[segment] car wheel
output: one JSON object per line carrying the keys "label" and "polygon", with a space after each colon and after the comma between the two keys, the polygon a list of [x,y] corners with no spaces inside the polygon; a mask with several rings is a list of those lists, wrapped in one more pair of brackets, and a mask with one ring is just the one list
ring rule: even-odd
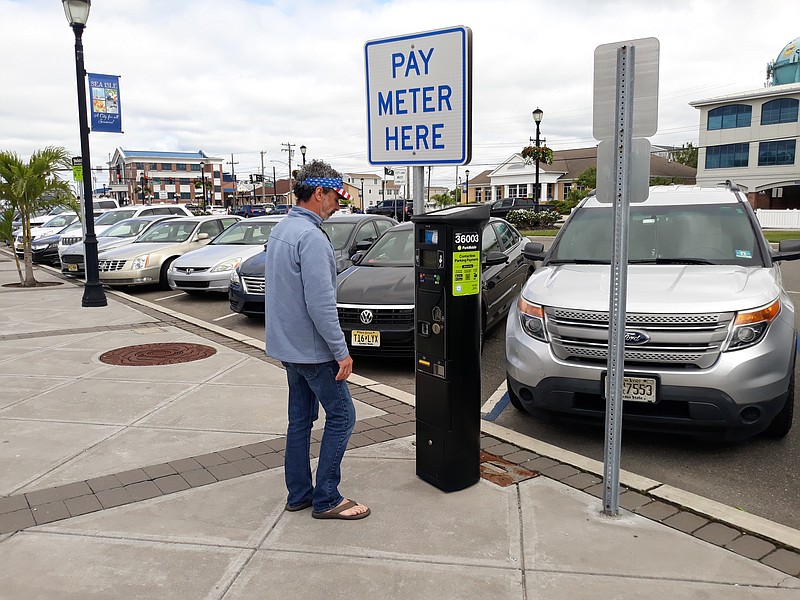
{"label": "car wheel", "polygon": [[514,392],[510,385],[507,385],[507,391],[509,396],[510,402],[516,409],[523,412],[527,412],[521,402],[518,396]]}
{"label": "car wheel", "polygon": [[161,268],[159,278],[158,284],[159,288],[163,290],[167,290],[171,289],[168,282],[167,273],[172,263],[176,259],[174,257],[164,262]]}
{"label": "car wheel", "polygon": [[781,410],[773,419],[765,431],[765,435],[772,438],[779,439],[785,437],[791,429],[793,417],[794,400],[795,390],[795,377],[793,373],[792,375],[785,404]]}

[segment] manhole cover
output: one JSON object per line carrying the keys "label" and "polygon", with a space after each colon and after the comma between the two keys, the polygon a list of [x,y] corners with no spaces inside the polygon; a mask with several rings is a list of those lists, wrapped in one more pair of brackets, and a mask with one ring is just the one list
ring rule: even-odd
{"label": "manhole cover", "polygon": [[481,477],[502,487],[507,487],[525,480],[537,477],[539,473],[524,468],[496,456],[481,451],[480,458],[480,467]]}
{"label": "manhole cover", "polygon": [[189,343],[156,343],[140,345],[129,346],[109,351],[101,355],[99,359],[103,363],[120,366],[150,366],[175,364],[189,362],[208,358],[216,353],[216,349],[205,345]]}

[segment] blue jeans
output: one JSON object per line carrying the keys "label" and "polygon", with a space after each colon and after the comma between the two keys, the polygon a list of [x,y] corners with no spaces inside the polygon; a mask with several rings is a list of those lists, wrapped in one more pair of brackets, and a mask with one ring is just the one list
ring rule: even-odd
{"label": "blue jeans", "polygon": [[[314,512],[323,512],[335,507],[344,499],[337,489],[341,479],[341,462],[355,423],[355,409],[346,381],[335,381],[340,365],[335,361],[317,364],[283,363],[286,369],[289,389],[288,420],[285,455],[285,479],[288,492],[288,505],[293,506],[312,500]],[[316,478],[316,486],[312,485],[310,461],[310,446],[312,425],[318,416],[320,402],[325,410],[326,420],[320,450]]]}

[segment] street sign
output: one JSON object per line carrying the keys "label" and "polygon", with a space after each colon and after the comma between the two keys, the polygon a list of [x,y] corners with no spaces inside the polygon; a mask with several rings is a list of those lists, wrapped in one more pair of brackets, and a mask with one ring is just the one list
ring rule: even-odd
{"label": "street sign", "polygon": [[394,176],[394,182],[396,186],[405,185],[407,184],[406,170],[404,168],[395,169]]}
{"label": "street sign", "polygon": [[470,28],[459,26],[450,28],[370,41],[365,44],[368,139],[368,161],[374,165],[461,165],[469,163],[471,152],[471,64],[472,34]]}
{"label": "street sign", "polygon": [[72,157],[72,163],[73,181],[83,182],[83,176],[82,157]]}

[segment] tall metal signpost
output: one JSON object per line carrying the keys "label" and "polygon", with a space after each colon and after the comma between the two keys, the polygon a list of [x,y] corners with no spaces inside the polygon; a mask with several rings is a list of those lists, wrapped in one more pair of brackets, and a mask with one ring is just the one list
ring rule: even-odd
{"label": "tall metal signpost", "polygon": [[628,225],[631,202],[643,202],[648,197],[650,144],[644,137],[654,135],[657,129],[659,41],[652,37],[597,46],[595,53],[593,136],[599,141],[597,172],[597,199],[614,204],[614,238],[610,280],[608,357],[605,383],[606,405],[606,434],[605,439],[603,513],[616,517],[619,511],[619,480],[621,445],[621,428],[625,382],[624,365],[628,247]]}
{"label": "tall metal signpost", "polygon": [[457,26],[449,28],[370,41],[365,44],[368,138],[368,158],[370,165],[391,166],[409,165],[413,167],[412,177],[414,214],[422,214],[424,210],[424,167],[432,165],[464,165],[469,163],[471,154],[471,103],[472,33],[468,27]]}

